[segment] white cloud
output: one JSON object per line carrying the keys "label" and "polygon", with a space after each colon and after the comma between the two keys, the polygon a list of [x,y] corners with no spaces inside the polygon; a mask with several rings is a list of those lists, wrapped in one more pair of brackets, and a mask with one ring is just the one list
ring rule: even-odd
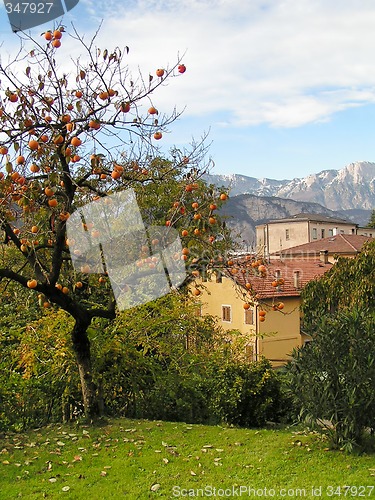
{"label": "white cloud", "polygon": [[[375,3],[371,0],[363,0],[360,4],[355,0],[301,0],[297,2],[290,0],[137,0],[123,2],[116,0],[105,1],[80,0],[88,15],[87,19],[81,19],[74,8],[78,30],[84,23],[87,40],[90,36],[89,26],[97,27],[100,19],[105,19],[97,42],[109,49],[116,45],[130,47],[129,63],[136,72],[138,66],[146,73],[175,62],[178,54],[186,53],[184,60],[188,70],[181,78],[172,81],[154,96],[158,108],[171,109],[175,104],[180,110],[186,106],[185,116],[209,116],[223,114],[229,123],[241,126],[265,123],[277,127],[294,127],[308,123],[329,120],[334,113],[375,101],[375,67],[373,60],[375,45],[373,30],[375,23]],[[65,40],[73,55],[74,46]]]}
{"label": "white cloud", "polygon": [[[186,114],[196,116],[225,112],[233,124],[244,125],[264,123],[280,127],[291,127],[328,119],[334,112],[375,101],[375,67],[373,60],[375,41],[373,34],[375,19],[375,4],[370,1],[361,2],[360,6],[355,0],[331,1],[254,0],[247,2],[240,0],[140,0],[121,6],[119,1],[106,2],[107,8],[99,13],[105,19],[99,39],[108,44],[130,45],[131,51],[129,59],[131,64],[138,65],[146,72],[175,61],[178,52],[187,52],[184,60],[188,68],[184,77],[165,88],[155,97],[162,106],[176,104],[181,107],[187,106]],[[94,11],[96,3],[84,0]]]}

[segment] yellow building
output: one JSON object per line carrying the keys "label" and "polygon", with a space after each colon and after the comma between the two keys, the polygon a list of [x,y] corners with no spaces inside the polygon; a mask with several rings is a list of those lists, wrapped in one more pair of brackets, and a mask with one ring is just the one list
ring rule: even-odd
{"label": "yellow building", "polygon": [[[201,308],[201,315],[208,314],[218,317],[220,325],[227,331],[236,330],[240,332],[245,340],[245,355],[249,361],[258,360],[262,355],[270,361],[274,367],[280,366],[286,363],[293,348],[301,346],[307,340],[300,331],[300,294],[303,287],[307,282],[321,275],[332,266],[328,263],[319,261],[301,260],[272,261],[267,267],[266,273],[258,273],[245,258],[242,262],[237,261],[218,278],[214,273],[201,283],[202,291],[198,298]],[[254,304],[248,289],[250,285],[257,297]]]}
{"label": "yellow building", "polygon": [[257,250],[258,255],[263,255],[266,259],[271,254],[282,251],[295,246],[315,241],[340,234],[356,234],[358,225],[352,222],[337,218],[327,217],[315,214],[307,214],[301,213],[290,218],[275,220],[256,226]]}

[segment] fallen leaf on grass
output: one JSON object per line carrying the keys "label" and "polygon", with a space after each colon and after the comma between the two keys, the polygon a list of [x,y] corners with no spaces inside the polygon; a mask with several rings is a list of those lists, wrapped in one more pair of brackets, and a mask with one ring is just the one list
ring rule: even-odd
{"label": "fallen leaf on grass", "polygon": [[175,456],[179,456],[179,454],[175,449],[171,448],[167,448],[167,450],[171,455]]}
{"label": "fallen leaf on grass", "polygon": [[168,462],[170,461],[166,458],[163,458],[163,462],[166,464],[170,463]]}
{"label": "fallen leaf on grass", "polygon": [[193,471],[191,469],[190,473],[192,476],[196,476],[197,474]]}
{"label": "fallen leaf on grass", "polygon": [[150,490],[153,492],[155,492],[159,490],[161,485],[158,483],[156,483],[154,484],[150,487]]}
{"label": "fallen leaf on grass", "polygon": [[78,455],[75,455],[73,459],[73,462],[82,461],[82,456]]}
{"label": "fallen leaf on grass", "polygon": [[68,486],[64,486],[62,489],[62,491],[66,492],[70,490],[70,487]]}
{"label": "fallen leaf on grass", "polygon": [[49,477],[49,482],[52,483],[53,483],[57,482],[57,478],[53,477],[51,477],[50,479]]}
{"label": "fallen leaf on grass", "polygon": [[100,474],[100,476],[104,476],[102,477],[107,476],[107,472],[105,471],[101,471]]}

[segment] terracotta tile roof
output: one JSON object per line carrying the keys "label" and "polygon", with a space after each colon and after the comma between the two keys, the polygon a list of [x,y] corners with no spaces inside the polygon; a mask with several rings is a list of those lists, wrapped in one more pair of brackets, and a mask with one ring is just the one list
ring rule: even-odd
{"label": "terracotta tile roof", "polygon": [[[250,262],[245,273],[241,273],[241,266],[236,267],[236,260],[232,268],[228,268],[224,274],[232,279],[241,286],[245,287],[246,283],[250,283],[253,289],[259,296],[260,299],[265,298],[295,296],[299,296],[303,287],[310,281],[321,276],[333,266],[329,263],[325,264],[320,261],[289,259],[285,261],[274,259],[270,264],[266,264],[267,271],[264,277],[252,269]],[[277,287],[272,286],[272,282],[274,282],[277,277],[282,278],[285,282]],[[298,285],[296,288],[295,277],[298,272]],[[233,275],[233,268],[239,270]],[[244,259],[241,259],[242,264]]]}
{"label": "terracotta tile roof", "polygon": [[329,254],[355,254],[359,252],[366,241],[373,240],[372,237],[360,235],[339,234],[330,237],[317,240],[276,252],[272,255],[289,257],[297,255],[319,255],[320,252],[327,250]]}

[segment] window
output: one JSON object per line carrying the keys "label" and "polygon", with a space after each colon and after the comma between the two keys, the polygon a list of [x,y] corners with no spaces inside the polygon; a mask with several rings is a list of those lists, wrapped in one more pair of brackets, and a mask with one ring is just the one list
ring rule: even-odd
{"label": "window", "polygon": [[200,317],[202,317],[202,304],[199,304],[199,303],[195,305],[195,312],[194,310],[195,316]]}
{"label": "window", "polygon": [[321,238],[325,238],[325,229],[321,229]]}
{"label": "window", "polygon": [[222,306],[222,321],[225,322],[231,322],[231,306]]}
{"label": "window", "polygon": [[294,282],[294,286],[296,289],[300,289],[301,285],[300,278],[300,272],[299,270],[295,270],[293,274]]}
{"label": "window", "polygon": [[329,237],[333,236],[333,229],[329,229],[328,232]]}
{"label": "window", "polygon": [[245,310],[244,315],[244,320],[245,324],[249,325],[253,325],[254,323],[254,316],[253,309],[247,309],[249,310]]}
{"label": "window", "polygon": [[317,228],[313,228],[312,231],[312,237],[313,239],[317,239]]}
{"label": "window", "polygon": [[290,234],[289,229],[286,229],[285,232],[285,236],[286,240],[289,240],[290,238]]}

